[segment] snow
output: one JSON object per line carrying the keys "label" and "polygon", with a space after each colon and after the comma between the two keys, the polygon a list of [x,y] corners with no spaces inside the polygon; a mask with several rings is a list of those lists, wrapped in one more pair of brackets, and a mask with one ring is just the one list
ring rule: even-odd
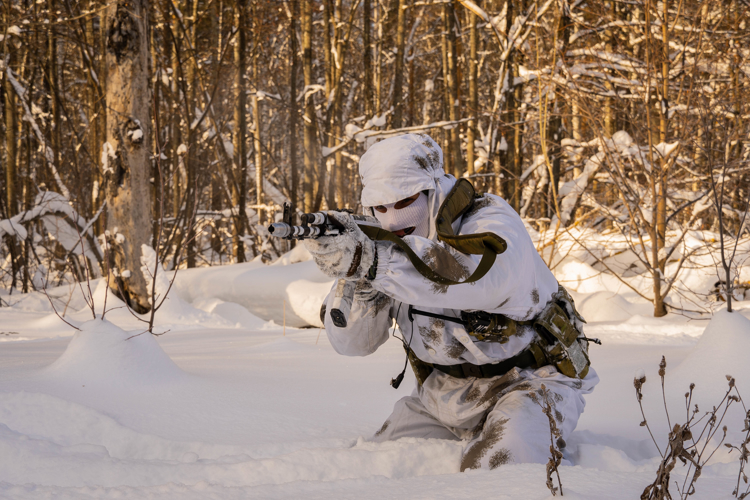
{"label": "snow", "polygon": [[109,159],[116,159],[115,151],[111,144],[105,141],[102,145],[101,159],[102,169],[105,174],[114,172],[114,170],[109,164]]}
{"label": "snow", "polygon": [[105,320],[92,320],[81,325],[64,352],[54,363],[42,371],[41,375],[76,386],[99,387],[105,389],[131,385],[135,387],[160,385],[180,378],[185,375],[160,347],[154,336],[127,332]]}
{"label": "snow", "polygon": [[[98,279],[90,284],[98,318],[85,305],[83,288],[68,286],[48,289],[51,302],[79,332],[60,321],[42,293],[0,295],[11,307],[0,307],[0,498],[26,499],[51,498],[227,499],[242,498],[500,498],[549,499],[543,464],[514,464],[491,471],[458,472],[463,442],[411,438],[377,445],[367,440],[388,416],[395,401],[411,393],[415,383],[411,370],[398,391],[387,384],[403,367],[403,350],[398,342],[388,342],[371,357],[352,358],[336,355],[321,329],[297,327],[319,324],[318,309],[332,282],[317,270],[302,244],[270,266],[256,261],[229,266],[180,270],[164,306],[156,313],[156,337],[144,332],[145,328]],[[633,377],[645,377],[643,405],[659,445],[666,443],[667,428],[657,370],[662,354],[667,360],[665,385],[672,423],[684,415],[683,395],[691,381],[695,383],[694,399],[704,411],[719,402],[727,387],[727,373],[735,377],[741,394],[750,395],[750,308],[746,301],[734,304],[738,311],[730,314],[717,305],[715,314],[652,318],[652,306],[619,281],[599,271],[583,252],[567,246],[559,250],[566,258],[553,264],[555,274],[569,289],[587,322],[587,336],[601,338],[603,346],[591,346],[591,358],[601,379],[568,443],[560,473],[567,499],[635,499],[654,478],[659,456],[644,427],[633,388]],[[739,467],[738,457],[722,448],[703,470],[692,499],[730,499]],[[715,282],[714,269],[698,268],[685,277],[688,285],[700,291]],[[739,442],[742,408],[737,404],[727,417],[728,442]],[[156,293],[164,293],[174,273],[158,269]],[[611,249],[610,262],[627,267],[635,258]],[[154,273],[154,251],[144,246],[144,272]],[[646,288],[649,281],[635,273],[629,283]],[[681,483],[685,470],[679,463],[672,476]],[[106,293],[108,312],[100,319]]]}

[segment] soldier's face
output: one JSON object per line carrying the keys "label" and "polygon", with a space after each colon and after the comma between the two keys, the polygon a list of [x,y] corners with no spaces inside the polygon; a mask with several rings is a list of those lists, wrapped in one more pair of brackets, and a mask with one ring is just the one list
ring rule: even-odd
{"label": "soldier's face", "polygon": [[392,232],[400,237],[413,234],[417,236],[426,237],[429,230],[429,225],[427,205],[427,197],[424,193],[420,192],[389,205],[379,205],[372,208],[375,216],[380,222],[383,228]]}

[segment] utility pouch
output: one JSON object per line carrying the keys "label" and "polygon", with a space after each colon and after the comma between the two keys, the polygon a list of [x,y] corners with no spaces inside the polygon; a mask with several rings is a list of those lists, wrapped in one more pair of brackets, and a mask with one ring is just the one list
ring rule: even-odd
{"label": "utility pouch", "polygon": [[495,314],[484,311],[461,311],[461,318],[468,333],[478,341],[495,342],[503,344],[508,342],[510,338],[517,333],[517,322],[501,314]]}
{"label": "utility pouch", "polygon": [[[569,317],[567,310],[580,319],[567,292],[561,286],[561,289],[534,321],[534,326],[540,338],[539,342],[532,343],[530,347],[540,367],[543,364],[552,364],[565,376],[582,379],[587,375],[591,361],[588,356],[588,345],[573,321]],[[546,359],[546,363],[541,362]]]}

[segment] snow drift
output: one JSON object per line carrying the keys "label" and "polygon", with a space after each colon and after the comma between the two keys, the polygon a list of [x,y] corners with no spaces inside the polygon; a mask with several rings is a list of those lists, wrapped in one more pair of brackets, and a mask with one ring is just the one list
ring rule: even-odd
{"label": "snow drift", "polygon": [[142,330],[128,332],[105,320],[97,319],[82,324],[79,331],[74,335],[67,348],[60,358],[44,370],[46,374],[61,382],[74,385],[117,387],[128,385],[145,385],[150,386],[172,382],[186,375],[175,364],[163,350],[151,334]]}

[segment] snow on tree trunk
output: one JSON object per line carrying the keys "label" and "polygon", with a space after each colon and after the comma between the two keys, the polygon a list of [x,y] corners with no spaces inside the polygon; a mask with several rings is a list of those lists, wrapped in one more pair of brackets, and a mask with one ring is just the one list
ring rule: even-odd
{"label": "snow on tree trunk", "polygon": [[145,279],[140,272],[141,245],[150,243],[152,220],[149,199],[150,147],[149,114],[150,96],[148,84],[149,64],[148,37],[148,0],[120,0],[109,5],[105,11],[106,65],[108,78],[106,95],[107,111],[106,142],[103,149],[102,162],[105,193],[108,205],[107,228],[110,233],[111,256],[114,275],[109,277],[109,285],[140,314],[150,309]]}

